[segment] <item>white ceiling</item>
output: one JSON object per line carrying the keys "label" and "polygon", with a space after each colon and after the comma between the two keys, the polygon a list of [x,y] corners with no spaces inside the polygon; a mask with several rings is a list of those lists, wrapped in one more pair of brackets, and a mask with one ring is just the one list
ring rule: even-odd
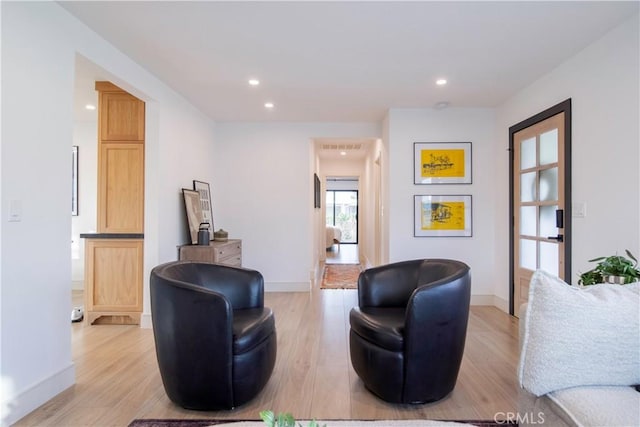
{"label": "white ceiling", "polygon": [[[215,121],[381,121],[389,107],[429,108],[444,100],[454,107],[495,107],[603,35],[609,30],[639,11],[638,2],[365,2],[94,2],[59,2],[66,9],[134,60],[179,92]],[[249,87],[247,81],[251,76],[261,80],[259,87]],[[446,77],[450,83],[443,87],[435,86],[435,79]],[[268,112],[262,105],[267,101],[275,102],[275,108]]]}

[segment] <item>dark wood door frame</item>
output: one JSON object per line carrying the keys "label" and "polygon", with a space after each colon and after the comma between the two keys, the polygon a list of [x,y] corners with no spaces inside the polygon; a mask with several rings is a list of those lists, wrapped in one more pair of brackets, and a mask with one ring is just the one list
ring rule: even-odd
{"label": "dark wood door frame", "polygon": [[514,255],[513,251],[514,239],[513,231],[514,225],[514,212],[513,208],[514,202],[513,196],[514,186],[514,134],[537,123],[564,112],[564,137],[565,143],[564,150],[565,166],[564,164],[565,174],[564,178],[565,186],[565,204],[564,227],[565,255],[565,269],[564,274],[565,280],[570,281],[571,276],[571,245],[572,239],[571,176],[571,100],[570,98],[509,128],[509,246],[509,313],[513,316],[515,311],[514,302]]}

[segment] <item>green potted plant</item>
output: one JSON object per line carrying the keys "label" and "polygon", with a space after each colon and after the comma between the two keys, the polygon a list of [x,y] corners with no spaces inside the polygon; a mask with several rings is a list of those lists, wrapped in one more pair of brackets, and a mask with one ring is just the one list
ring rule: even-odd
{"label": "green potted plant", "polygon": [[[296,421],[293,416],[289,413],[280,413],[276,415],[273,411],[269,410],[264,410],[259,413],[260,417],[264,422],[267,427],[296,427]],[[326,424],[321,426],[314,420],[309,421],[308,427],[326,427]],[[302,424],[298,424],[298,427],[303,427]]]}
{"label": "green potted plant", "polygon": [[610,283],[625,284],[640,280],[640,270],[637,269],[638,262],[636,258],[629,250],[625,250],[627,257],[619,255],[614,255],[606,257],[600,257],[589,260],[589,262],[597,262],[596,267],[588,271],[581,274],[578,283],[584,286],[592,285],[600,283]]}

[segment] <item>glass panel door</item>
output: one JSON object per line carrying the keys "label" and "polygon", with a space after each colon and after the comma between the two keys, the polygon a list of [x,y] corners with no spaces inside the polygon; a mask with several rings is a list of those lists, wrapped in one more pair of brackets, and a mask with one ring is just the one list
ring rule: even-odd
{"label": "glass panel door", "polygon": [[514,157],[513,162],[513,192],[512,196],[514,220],[513,225],[513,261],[514,311],[528,299],[528,287],[533,271],[540,269],[564,279],[564,255],[565,251],[564,232],[565,185],[564,180],[564,113],[559,113],[522,129],[513,134]]}
{"label": "glass panel door", "polygon": [[346,190],[326,190],[326,224],[338,227],[342,233],[341,243],[358,243],[358,191]]}

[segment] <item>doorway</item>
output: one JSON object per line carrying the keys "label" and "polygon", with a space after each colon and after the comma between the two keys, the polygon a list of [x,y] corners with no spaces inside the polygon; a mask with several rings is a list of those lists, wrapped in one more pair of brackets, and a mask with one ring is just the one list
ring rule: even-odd
{"label": "doorway", "polygon": [[337,227],[341,233],[340,244],[358,244],[358,190],[327,190],[325,195],[326,215],[326,224]]}
{"label": "doorway", "polygon": [[326,264],[359,264],[359,258],[359,193],[359,178],[351,176],[333,176],[326,179],[325,202],[325,222],[327,233],[333,233],[333,244],[327,244]]}
{"label": "doorway", "polygon": [[516,314],[517,308],[528,300],[529,283],[534,272],[539,269],[564,279],[571,278],[571,106],[569,99],[510,128],[510,212],[512,220],[510,238],[510,314]]}

